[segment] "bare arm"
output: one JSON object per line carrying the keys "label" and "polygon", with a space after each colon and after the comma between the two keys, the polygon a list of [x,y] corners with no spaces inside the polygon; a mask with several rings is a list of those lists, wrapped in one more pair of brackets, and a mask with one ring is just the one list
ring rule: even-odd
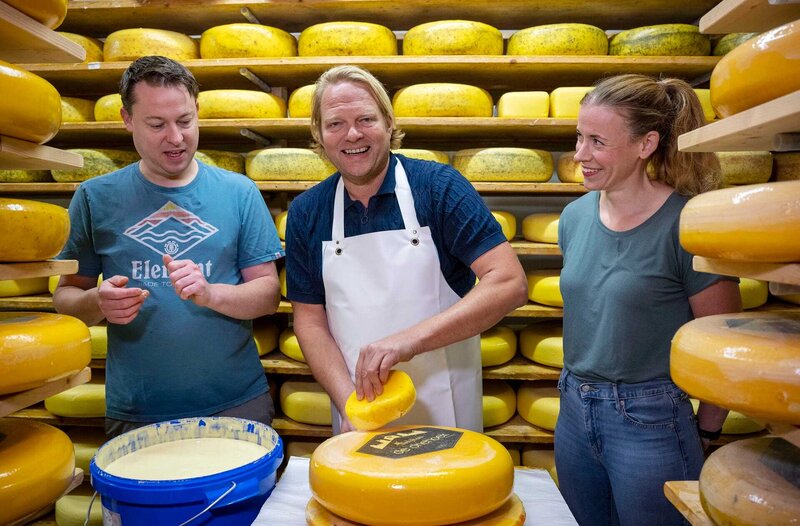
{"label": "bare arm", "polygon": [[54,305],[57,312],[70,315],[78,318],[88,325],[95,325],[105,318],[109,323],[122,324],[130,323],[137,315],[149,292],[143,289],[134,287],[127,287],[128,277],[118,275],[104,280],[98,287],[97,282],[97,276],[62,275],[53,296]]}
{"label": "bare arm", "polygon": [[467,295],[448,309],[409,328],[368,345],[361,350],[355,371],[356,387],[359,398],[366,396],[369,401],[382,392],[382,384],[386,382],[390,370],[396,363],[408,361],[418,354],[437,349],[463,340],[478,334],[493,326],[511,311],[527,302],[527,281],[518,257],[509,243],[504,242],[477,258],[470,266],[480,281]]}

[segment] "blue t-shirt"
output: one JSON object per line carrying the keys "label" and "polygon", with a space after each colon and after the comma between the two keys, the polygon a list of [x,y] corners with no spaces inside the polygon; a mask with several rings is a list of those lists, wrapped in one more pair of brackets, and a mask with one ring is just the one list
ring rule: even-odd
{"label": "blue t-shirt", "polygon": [[564,303],[563,336],[564,366],[579,377],[600,381],[632,383],[669,378],[669,361],[671,341],[677,329],[694,318],[688,298],[720,280],[730,278],[694,271],[692,267],[692,256],[679,244],[679,215],[688,198],[673,192],[658,211],[639,226],[623,232],[613,231],[604,226],[599,217],[599,192],[591,192],[568,204],[560,217],[558,239],[563,255],[563,267],[560,277],[560,288]]}
{"label": "blue t-shirt", "polygon": [[106,415],[115,419],[146,422],[212,414],[246,402],[266,392],[268,388],[252,335],[252,322],[234,319],[180,298],[173,289],[162,260],[164,254],[198,263],[210,283],[242,284],[241,269],[278,259],[284,254],[263,198],[253,182],[244,176],[199,163],[199,172],[190,184],[177,188],[162,187],[144,179],[137,162],[117,171],[82,183],[70,203],[71,230],[69,239],[59,258],[78,260],[80,276],[128,276],[130,287],[140,287],[150,292],[137,317],[128,325],[109,324],[106,370]]}
{"label": "blue t-shirt", "polygon": [[[421,226],[429,226],[438,254],[442,273],[453,291],[463,297],[474,285],[475,277],[469,267],[475,259],[506,240],[499,225],[473,186],[457,171],[448,165],[391,154],[387,174],[376,195],[371,197],[367,208],[344,192],[344,232],[346,237],[370,233],[404,228],[401,212],[395,194],[395,164],[400,161],[406,172],[414,201],[416,214]],[[338,172],[296,197],[290,206],[287,221],[286,239],[287,255],[286,260],[288,299],[310,304],[325,304],[325,292],[322,275],[322,241],[331,241],[334,195],[340,176]]]}

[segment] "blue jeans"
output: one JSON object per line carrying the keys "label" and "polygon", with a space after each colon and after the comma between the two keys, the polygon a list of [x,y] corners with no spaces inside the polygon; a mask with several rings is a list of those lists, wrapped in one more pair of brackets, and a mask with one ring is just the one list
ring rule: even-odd
{"label": "blue jeans", "polygon": [[561,493],[581,526],[609,525],[649,526],[687,524],[682,516],[664,495],[663,484],[670,480],[697,480],[704,460],[704,454],[688,396],[670,380],[658,380],[632,384],[601,382],[583,380],[564,369],[558,384],[560,391],[560,412],[555,431],[555,459]]}

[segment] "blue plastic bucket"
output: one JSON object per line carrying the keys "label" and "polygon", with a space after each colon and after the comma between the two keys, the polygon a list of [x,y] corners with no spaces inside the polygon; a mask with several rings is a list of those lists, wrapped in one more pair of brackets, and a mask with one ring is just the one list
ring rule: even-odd
{"label": "blue plastic bucket", "polygon": [[[253,522],[276,483],[276,471],[283,459],[282,441],[273,428],[257,422],[231,417],[185,418],[152,424],[118,436],[100,447],[90,464],[91,484],[100,495],[103,508],[104,524],[118,526],[178,526],[182,524],[225,526],[249,525]],[[136,480],[112,475],[103,470],[115,460],[140,449],[161,443],[198,438],[224,438],[248,441],[264,446],[268,451],[263,457],[230,470],[206,476],[175,480]]]}

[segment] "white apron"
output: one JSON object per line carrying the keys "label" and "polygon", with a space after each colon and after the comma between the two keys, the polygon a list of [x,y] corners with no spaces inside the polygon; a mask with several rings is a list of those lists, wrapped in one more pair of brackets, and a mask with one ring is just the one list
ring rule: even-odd
{"label": "white apron", "polygon": [[[420,227],[416,216],[413,198],[404,168],[398,159],[395,171],[396,191],[405,229],[370,233],[344,238],[344,186],[341,178],[336,189],[333,217],[332,240],[323,242],[322,271],[326,297],[326,306],[329,328],[343,355],[352,379],[361,348],[439,313],[456,303],[460,298],[450,287],[441,271],[438,255],[429,227]],[[416,388],[417,396],[412,410],[394,423],[399,424],[423,424],[457,427],[482,432],[482,390],[480,344],[479,335],[449,346],[417,355],[411,360],[394,366],[410,374]],[[334,434],[339,432],[340,422],[338,413],[332,404]]]}

